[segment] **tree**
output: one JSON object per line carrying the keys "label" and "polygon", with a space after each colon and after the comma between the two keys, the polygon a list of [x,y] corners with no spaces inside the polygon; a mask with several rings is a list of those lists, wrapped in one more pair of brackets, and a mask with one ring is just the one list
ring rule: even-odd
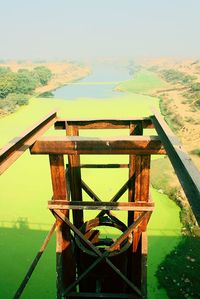
{"label": "tree", "polygon": [[43,66],[37,66],[39,67],[35,67],[33,70],[33,73],[35,73],[35,76],[38,77],[39,81],[40,81],[41,85],[46,85],[50,79],[51,79],[52,75],[51,71],[47,68]]}

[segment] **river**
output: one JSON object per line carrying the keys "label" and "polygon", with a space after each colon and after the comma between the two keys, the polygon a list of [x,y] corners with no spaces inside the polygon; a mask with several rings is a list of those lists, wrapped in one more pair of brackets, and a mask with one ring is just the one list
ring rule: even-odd
{"label": "river", "polygon": [[101,99],[114,97],[122,95],[120,93],[114,90],[115,87],[119,82],[130,79],[132,73],[132,69],[130,69],[130,66],[124,66],[108,64],[92,64],[92,70],[91,74],[79,81],[70,83],[64,86],[59,88],[53,92],[55,98],[70,99],[75,99],[80,97],[89,98],[101,98]]}

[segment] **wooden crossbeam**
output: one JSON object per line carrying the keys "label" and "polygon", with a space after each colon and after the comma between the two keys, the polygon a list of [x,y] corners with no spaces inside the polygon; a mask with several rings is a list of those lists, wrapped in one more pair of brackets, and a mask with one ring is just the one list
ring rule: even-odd
{"label": "wooden crossbeam", "polygon": [[133,136],[101,138],[89,137],[80,137],[76,136],[72,137],[58,136],[47,136],[39,139],[35,142],[31,149],[31,154],[68,154],[72,155],[87,154],[137,154],[141,155],[152,154],[165,154],[165,151],[160,140],[157,136]]}
{"label": "wooden crossbeam", "polygon": [[73,119],[69,120],[61,119],[57,120],[54,126],[56,130],[65,130],[66,128],[66,120],[69,125],[73,125],[78,127],[80,129],[128,129],[131,121],[132,123],[137,122],[141,122],[143,128],[154,128],[154,127],[150,118],[140,118],[134,117],[136,118],[113,119],[87,119],[77,120]]}
{"label": "wooden crossbeam", "polygon": [[96,202],[82,201],[76,201],[56,200],[52,200],[48,202],[48,208],[52,210],[53,209],[61,209],[66,210],[70,209],[75,210],[100,210],[131,211],[136,211],[140,212],[145,211],[153,211],[154,209],[154,203],[150,202],[136,201],[138,202],[119,202],[121,203],[115,202],[100,202],[94,201]]}
{"label": "wooden crossbeam", "polygon": [[80,168],[105,168],[103,169],[110,168],[129,168],[129,164],[80,164]]}

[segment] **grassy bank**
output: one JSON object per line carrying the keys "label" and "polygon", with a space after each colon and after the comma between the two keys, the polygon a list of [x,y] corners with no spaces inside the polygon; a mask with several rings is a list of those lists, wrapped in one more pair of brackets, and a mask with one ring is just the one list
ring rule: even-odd
{"label": "grassy bank", "polygon": [[154,73],[143,69],[136,73],[131,80],[128,80],[123,82],[118,85],[117,84],[116,90],[121,91],[131,92],[134,93],[147,94],[152,92],[156,89],[164,89],[168,87],[168,85],[165,81],[158,77],[159,76]]}

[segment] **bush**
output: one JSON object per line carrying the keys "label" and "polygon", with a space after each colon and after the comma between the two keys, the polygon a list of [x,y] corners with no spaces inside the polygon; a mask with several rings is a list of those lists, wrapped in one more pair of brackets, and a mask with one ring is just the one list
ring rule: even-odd
{"label": "bush", "polygon": [[200,269],[200,257],[199,253],[200,243],[200,238],[188,237],[184,237],[177,247],[170,253],[160,265],[157,271],[156,275],[159,283],[159,287],[164,287],[170,299],[179,299],[186,298],[195,299],[200,298],[200,275],[199,277]]}

